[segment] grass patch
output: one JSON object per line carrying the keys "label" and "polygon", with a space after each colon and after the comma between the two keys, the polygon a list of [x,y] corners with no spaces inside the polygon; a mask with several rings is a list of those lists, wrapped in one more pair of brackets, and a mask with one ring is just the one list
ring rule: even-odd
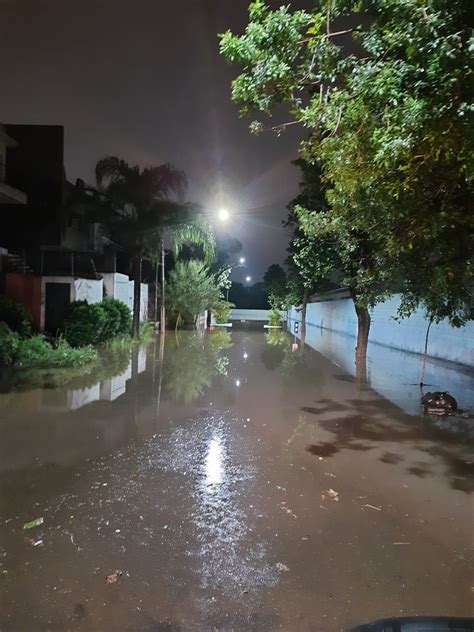
{"label": "grass patch", "polygon": [[59,338],[54,346],[42,335],[38,334],[21,341],[18,346],[14,365],[19,368],[61,368],[82,367],[97,360],[98,356],[97,351],[93,348],[89,346],[74,348],[63,338]]}

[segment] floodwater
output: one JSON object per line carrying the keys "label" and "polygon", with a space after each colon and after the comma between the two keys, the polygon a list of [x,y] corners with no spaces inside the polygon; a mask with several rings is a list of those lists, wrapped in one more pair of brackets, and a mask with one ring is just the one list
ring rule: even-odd
{"label": "floodwater", "polygon": [[[474,580],[470,556],[473,523],[472,486],[473,478],[472,419],[443,420],[405,414],[403,406],[380,396],[374,388],[360,384],[331,358],[310,349],[292,351],[293,340],[287,334],[256,331],[168,333],[163,345],[159,338],[145,349],[104,354],[99,366],[86,371],[5,376],[0,386],[1,468],[0,578],[2,591],[0,631],[188,631],[275,630],[329,632],[345,630],[377,618],[423,615],[471,616]],[[24,523],[41,517],[43,523],[25,530]],[[474,401],[459,401],[464,410],[474,406]]]}

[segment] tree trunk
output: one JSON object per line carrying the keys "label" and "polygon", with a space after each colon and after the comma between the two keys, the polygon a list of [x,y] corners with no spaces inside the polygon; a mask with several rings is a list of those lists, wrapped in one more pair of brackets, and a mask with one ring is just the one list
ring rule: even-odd
{"label": "tree trunk", "polygon": [[431,317],[427,329],[425,339],[425,343],[423,357],[422,366],[419,385],[421,389],[423,389],[425,376],[426,361],[430,329],[433,322],[433,317]]}
{"label": "tree trunk", "polygon": [[166,325],[165,297],[165,255],[164,244],[162,240],[161,245],[161,295],[160,318],[160,333],[165,335]]}
{"label": "tree trunk", "polygon": [[306,330],[306,319],[307,307],[309,296],[309,290],[305,289],[304,291],[302,303],[301,320],[302,318],[301,327],[301,347],[303,348],[305,344]]}
{"label": "tree trunk", "polygon": [[139,338],[140,316],[141,292],[141,282],[142,260],[142,254],[140,250],[134,255],[133,262],[133,279],[134,283],[133,306],[132,336],[134,338]]}
{"label": "tree trunk", "polygon": [[155,264],[155,285],[154,308],[154,312],[155,330],[156,332],[156,324],[158,320],[158,303],[159,271],[159,253],[157,248]]}
{"label": "tree trunk", "polygon": [[369,310],[364,306],[359,305],[354,299],[355,312],[356,311],[358,322],[356,356],[356,376],[359,381],[367,381],[367,353],[369,336],[371,320]]}

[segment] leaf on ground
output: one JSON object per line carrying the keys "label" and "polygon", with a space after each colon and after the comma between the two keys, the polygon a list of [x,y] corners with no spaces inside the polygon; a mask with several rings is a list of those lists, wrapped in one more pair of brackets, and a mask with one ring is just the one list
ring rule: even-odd
{"label": "leaf on ground", "polygon": [[40,517],[28,522],[27,522],[23,525],[23,529],[25,530],[33,528],[39,526],[44,522],[44,517]]}
{"label": "leaf on ground", "polygon": [[279,561],[276,565],[277,570],[281,573],[286,572],[288,572],[290,569],[284,564],[280,562]]}

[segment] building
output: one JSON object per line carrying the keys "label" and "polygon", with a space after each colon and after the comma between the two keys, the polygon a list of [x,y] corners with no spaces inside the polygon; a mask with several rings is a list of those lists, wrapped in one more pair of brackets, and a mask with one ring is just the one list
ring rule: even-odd
{"label": "building", "polygon": [[[107,277],[107,295],[115,297],[114,288],[120,288],[126,303],[132,308],[133,282],[117,270],[117,247],[111,243],[103,226],[92,219],[91,211],[96,193],[79,180],[73,185],[66,180],[64,164],[64,130],[62,126],[5,124],[0,126],[0,208],[2,215],[2,228],[0,234],[0,291],[12,299],[25,305],[32,316],[35,330],[55,333],[60,325],[67,305],[74,300],[86,300],[92,303],[102,300],[105,290],[103,275]],[[147,310],[148,286],[143,286],[141,318],[146,319]],[[126,271],[127,259],[122,256],[119,261]],[[118,283],[110,279],[116,275],[120,277]]]}

